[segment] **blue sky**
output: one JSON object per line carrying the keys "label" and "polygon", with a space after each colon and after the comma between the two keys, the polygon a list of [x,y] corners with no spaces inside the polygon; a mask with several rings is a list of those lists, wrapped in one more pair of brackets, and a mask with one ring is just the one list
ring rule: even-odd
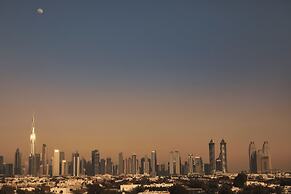
{"label": "blue sky", "polygon": [[[62,121],[64,134],[69,132],[74,124],[74,118],[81,118],[79,125],[88,124],[88,133],[93,131],[97,133],[100,128],[91,115],[100,114],[97,108],[93,110],[94,105],[101,104],[105,106],[101,109],[106,112],[106,107],[110,107],[108,115],[120,122],[131,123],[132,117],[121,119],[113,107],[128,108],[127,113],[134,116],[142,109],[152,107],[152,112],[144,112],[134,118],[137,123],[131,128],[138,128],[141,124],[150,120],[153,115],[157,117],[164,114],[165,118],[153,125],[153,130],[164,134],[166,127],[171,128],[171,118],[180,117],[179,124],[185,119],[185,126],[181,126],[182,131],[169,128],[170,133],[169,138],[183,134],[196,134],[197,127],[202,130],[212,128],[202,139],[206,145],[211,135],[218,139],[224,134],[237,127],[235,133],[230,133],[229,138],[243,137],[238,146],[246,147],[250,140],[262,141],[266,139],[272,140],[273,133],[277,130],[278,134],[273,140],[273,148],[279,152],[278,157],[283,155],[281,140],[290,135],[290,130],[291,38],[291,1],[266,1],[262,2],[246,1],[221,1],[217,2],[205,1],[88,1],[84,2],[68,0],[58,1],[0,1],[0,77],[2,128],[10,128],[17,133],[26,120],[28,130],[31,113],[37,111],[45,129],[49,126],[57,109],[61,115],[65,115]],[[216,108],[219,114],[234,120],[231,126],[223,116],[215,125]],[[277,164],[289,169],[290,154],[286,159]],[[167,149],[171,146],[156,139],[156,145]],[[39,16],[36,12],[36,8],[44,8],[44,14]],[[109,124],[108,131],[114,135],[116,128]],[[134,138],[138,135],[130,130],[128,138]],[[245,160],[235,168],[245,168]],[[117,146],[106,151],[113,154]],[[57,130],[58,125],[54,123],[51,130]],[[41,140],[49,142],[53,140],[48,137]],[[200,114],[202,120],[192,118]],[[205,147],[201,154],[207,156]],[[236,158],[246,158],[242,153]],[[181,141],[188,137],[181,135]],[[188,152],[184,146],[179,149]],[[21,145],[25,145],[25,141],[19,141]],[[161,127],[165,122],[170,125]],[[83,111],[77,113],[81,106]],[[85,118],[92,117],[88,122]],[[76,107],[73,111],[69,107]]]}

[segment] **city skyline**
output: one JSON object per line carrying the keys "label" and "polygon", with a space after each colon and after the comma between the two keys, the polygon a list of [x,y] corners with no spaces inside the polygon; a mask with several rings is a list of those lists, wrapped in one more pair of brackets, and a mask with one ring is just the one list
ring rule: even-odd
{"label": "city skyline", "polygon": [[[36,112],[36,153],[42,153],[42,144],[46,144],[48,154],[52,155],[55,148],[69,154],[77,152],[82,156],[90,158],[92,150],[98,149],[103,158],[110,157],[117,163],[118,152],[123,152],[124,159],[136,152],[142,158],[145,154],[151,159],[151,151],[156,150],[158,155],[158,161],[168,161],[170,150],[179,150],[181,158],[186,161],[189,154],[201,156],[204,161],[209,157],[209,142],[212,138],[216,144],[214,161],[220,152],[218,144],[223,138],[227,143],[227,167],[229,171],[249,170],[249,143],[253,141],[261,147],[265,140],[269,142],[273,169],[291,170],[290,136],[291,100],[291,55],[291,33],[290,16],[291,2],[266,2],[262,4],[258,2],[178,2],[97,2],[79,3],[66,0],[59,2],[43,2],[28,0],[24,2],[0,1],[0,94],[0,129],[1,133],[0,152],[8,162],[13,162],[15,150],[19,147],[22,154],[22,160],[26,162],[30,153],[31,115]],[[39,161],[39,154],[34,158]]]}
{"label": "city skyline", "polygon": [[[119,152],[116,160],[112,160],[112,156],[105,156],[101,155],[99,150],[95,149],[91,151],[91,158],[88,159],[81,155],[76,151],[72,153],[72,161],[65,157],[65,153],[62,149],[54,148],[51,157],[47,152],[47,145],[42,143],[41,155],[35,151],[35,143],[37,139],[36,130],[36,121],[35,114],[33,114],[32,119],[30,141],[30,152],[28,158],[28,162],[22,162],[22,154],[18,148],[16,149],[15,156],[14,169],[13,174],[18,175],[27,174],[33,176],[51,175],[52,176],[64,176],[71,175],[75,176],[86,175],[110,174],[120,175],[123,174],[145,174],[153,176],[161,175],[161,166],[167,169],[168,174],[173,175],[177,175],[197,173],[213,174],[218,173],[229,173],[228,166],[227,142],[222,138],[219,144],[219,154],[216,154],[215,148],[216,143],[211,139],[208,144],[209,158],[205,161],[200,155],[189,153],[184,165],[183,159],[180,155],[179,150],[169,151],[169,161],[157,161],[157,150],[151,150],[149,159],[148,154],[138,156],[134,151],[128,158],[124,157],[123,152]],[[247,171],[251,173],[266,173],[271,172],[280,171],[283,169],[278,169],[272,168],[270,147],[268,141],[264,141],[262,148],[257,150],[254,141],[250,141],[248,152],[249,152],[249,169],[241,169],[237,171]],[[0,155],[2,157],[1,168],[9,168],[2,165],[4,164],[8,165],[12,169],[13,165],[2,158],[4,157]],[[103,160],[103,169],[102,171],[102,161]]]}

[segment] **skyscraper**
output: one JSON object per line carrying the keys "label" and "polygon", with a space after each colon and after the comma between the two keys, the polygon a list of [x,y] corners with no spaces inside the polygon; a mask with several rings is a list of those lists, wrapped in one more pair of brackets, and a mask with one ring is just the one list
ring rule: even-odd
{"label": "skyscraper", "polygon": [[100,162],[100,174],[103,174],[101,175],[105,174],[106,168],[106,163],[105,159],[101,159]]}
{"label": "skyscraper", "polygon": [[91,161],[87,161],[86,164],[85,169],[86,167],[85,171],[86,169],[86,175],[89,176],[93,176],[93,173],[92,168],[93,170],[92,165],[92,161],[90,160]]}
{"label": "skyscraper", "polygon": [[257,149],[256,160],[257,158],[256,163],[257,169],[257,173],[262,173],[262,160],[263,154],[262,149],[259,149],[258,151]]}
{"label": "skyscraper", "polygon": [[48,174],[49,176],[53,176],[53,157],[51,157],[51,158],[48,162]]}
{"label": "skyscraper", "polygon": [[257,153],[255,144],[252,140],[249,145],[249,171],[252,173],[256,173],[257,171]]}
{"label": "skyscraper", "polygon": [[216,169],[216,165],[215,154],[215,144],[213,140],[211,139],[209,143],[209,160],[210,172],[211,174],[215,173]]}
{"label": "skyscraper", "polygon": [[271,171],[271,161],[270,150],[268,141],[264,141],[262,148],[256,151],[256,148],[254,142],[251,142],[249,146],[249,160],[250,172],[253,173],[267,173]]}
{"label": "skyscraper", "polygon": [[271,161],[270,150],[268,141],[264,141],[263,145],[262,150],[261,165],[262,169],[261,171],[265,173],[267,173],[271,171]]}
{"label": "skyscraper", "polygon": [[72,158],[73,172],[73,176],[79,176],[80,174],[80,157],[78,152],[76,152],[72,154]]}
{"label": "skyscraper", "polygon": [[222,162],[220,158],[222,157],[219,156],[216,160],[216,171],[222,172]]}
{"label": "skyscraper", "polygon": [[4,176],[9,177],[13,176],[13,164],[11,163],[7,163],[5,164],[4,165]]}
{"label": "skyscraper", "polygon": [[188,171],[188,174],[193,174],[194,171],[193,166],[194,165],[193,154],[189,154],[188,157],[188,163],[187,161],[188,169],[187,167]]}
{"label": "skyscraper", "polygon": [[35,155],[35,143],[36,139],[35,128],[35,118],[33,114],[32,123],[32,131],[30,136],[31,150],[30,154],[33,155]]}
{"label": "skyscraper", "polygon": [[172,151],[170,152],[170,156],[169,171],[170,175],[180,175],[181,173],[181,160],[180,156],[179,151]]}
{"label": "skyscraper", "polygon": [[29,164],[29,171],[28,173],[32,176],[37,176],[37,168],[36,164],[35,149],[36,134],[35,133],[35,118],[33,114],[32,121],[32,129],[30,137],[30,147]]}
{"label": "skyscraper", "polygon": [[21,158],[21,154],[18,148],[17,148],[15,153],[15,157],[14,170],[14,174],[17,175],[21,175],[22,173],[22,165]]}
{"label": "skyscraper", "polygon": [[62,171],[62,161],[65,160],[65,155],[64,151],[60,151],[60,175]]}
{"label": "skyscraper", "polygon": [[131,160],[132,160],[131,173],[133,174],[137,174],[137,170],[138,166],[137,158],[136,154],[133,154]]}
{"label": "skyscraper", "polygon": [[220,157],[222,165],[222,171],[223,173],[227,172],[227,154],[226,143],[223,138],[220,143]]}
{"label": "skyscraper", "polygon": [[86,162],[85,158],[81,158],[80,161],[80,173],[81,177],[83,175],[85,175],[86,171]]}
{"label": "skyscraper", "polygon": [[47,148],[46,144],[43,144],[42,147],[42,157],[41,161],[42,167],[42,175],[48,175],[48,168],[47,153]]}
{"label": "skyscraper", "polygon": [[143,168],[143,174],[149,175],[150,173],[150,161],[147,155],[144,157]]}
{"label": "skyscraper", "polygon": [[132,163],[131,165],[132,161],[130,157],[128,158],[126,158],[125,161],[125,174],[131,174],[131,169]]}
{"label": "skyscraper", "polygon": [[36,160],[35,155],[31,155],[30,153],[28,160],[29,158],[28,165],[28,174],[32,176],[36,176]]}
{"label": "skyscraper", "polygon": [[155,150],[151,152],[151,176],[157,176],[157,154]]}
{"label": "skyscraper", "polygon": [[195,171],[195,173],[202,174],[204,170],[203,167],[203,161],[201,157],[200,156],[196,156],[194,159]]}
{"label": "skyscraper", "polygon": [[100,154],[98,150],[96,149],[92,151],[91,154],[92,167],[92,171],[94,176],[100,173]]}
{"label": "skyscraper", "polygon": [[60,174],[60,151],[57,149],[54,150],[52,165],[52,176],[59,176]]}
{"label": "skyscraper", "polygon": [[62,176],[67,176],[68,174],[68,164],[66,160],[62,160],[61,165],[62,166],[61,169],[62,170],[61,173]]}
{"label": "skyscraper", "polygon": [[145,159],[143,156],[140,160],[140,167],[139,171],[140,169],[140,174],[144,174],[144,167]]}
{"label": "skyscraper", "polygon": [[35,156],[35,161],[36,175],[34,176],[40,176],[40,172],[41,160],[41,155],[38,153],[36,153]]}
{"label": "skyscraper", "polygon": [[113,173],[112,173],[115,177],[117,175],[118,171],[117,172],[118,168],[118,165],[113,165]]}
{"label": "skyscraper", "polygon": [[113,174],[113,165],[112,161],[110,157],[107,157],[106,160],[106,173],[109,174]]}
{"label": "skyscraper", "polygon": [[118,155],[118,175],[120,175],[124,173],[124,165],[123,154],[121,151]]}

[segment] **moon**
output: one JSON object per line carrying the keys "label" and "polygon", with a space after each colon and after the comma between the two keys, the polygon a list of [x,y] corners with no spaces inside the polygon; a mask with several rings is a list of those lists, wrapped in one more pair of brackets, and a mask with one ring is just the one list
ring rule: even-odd
{"label": "moon", "polygon": [[37,14],[42,15],[44,12],[45,11],[41,8],[39,8],[35,11],[37,11]]}

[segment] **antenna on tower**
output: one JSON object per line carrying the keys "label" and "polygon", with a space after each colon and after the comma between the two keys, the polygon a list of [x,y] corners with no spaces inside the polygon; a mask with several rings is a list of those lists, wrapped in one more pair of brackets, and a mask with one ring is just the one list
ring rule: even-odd
{"label": "antenna on tower", "polygon": [[34,111],[32,118],[32,126],[34,129],[35,125],[35,113]]}

